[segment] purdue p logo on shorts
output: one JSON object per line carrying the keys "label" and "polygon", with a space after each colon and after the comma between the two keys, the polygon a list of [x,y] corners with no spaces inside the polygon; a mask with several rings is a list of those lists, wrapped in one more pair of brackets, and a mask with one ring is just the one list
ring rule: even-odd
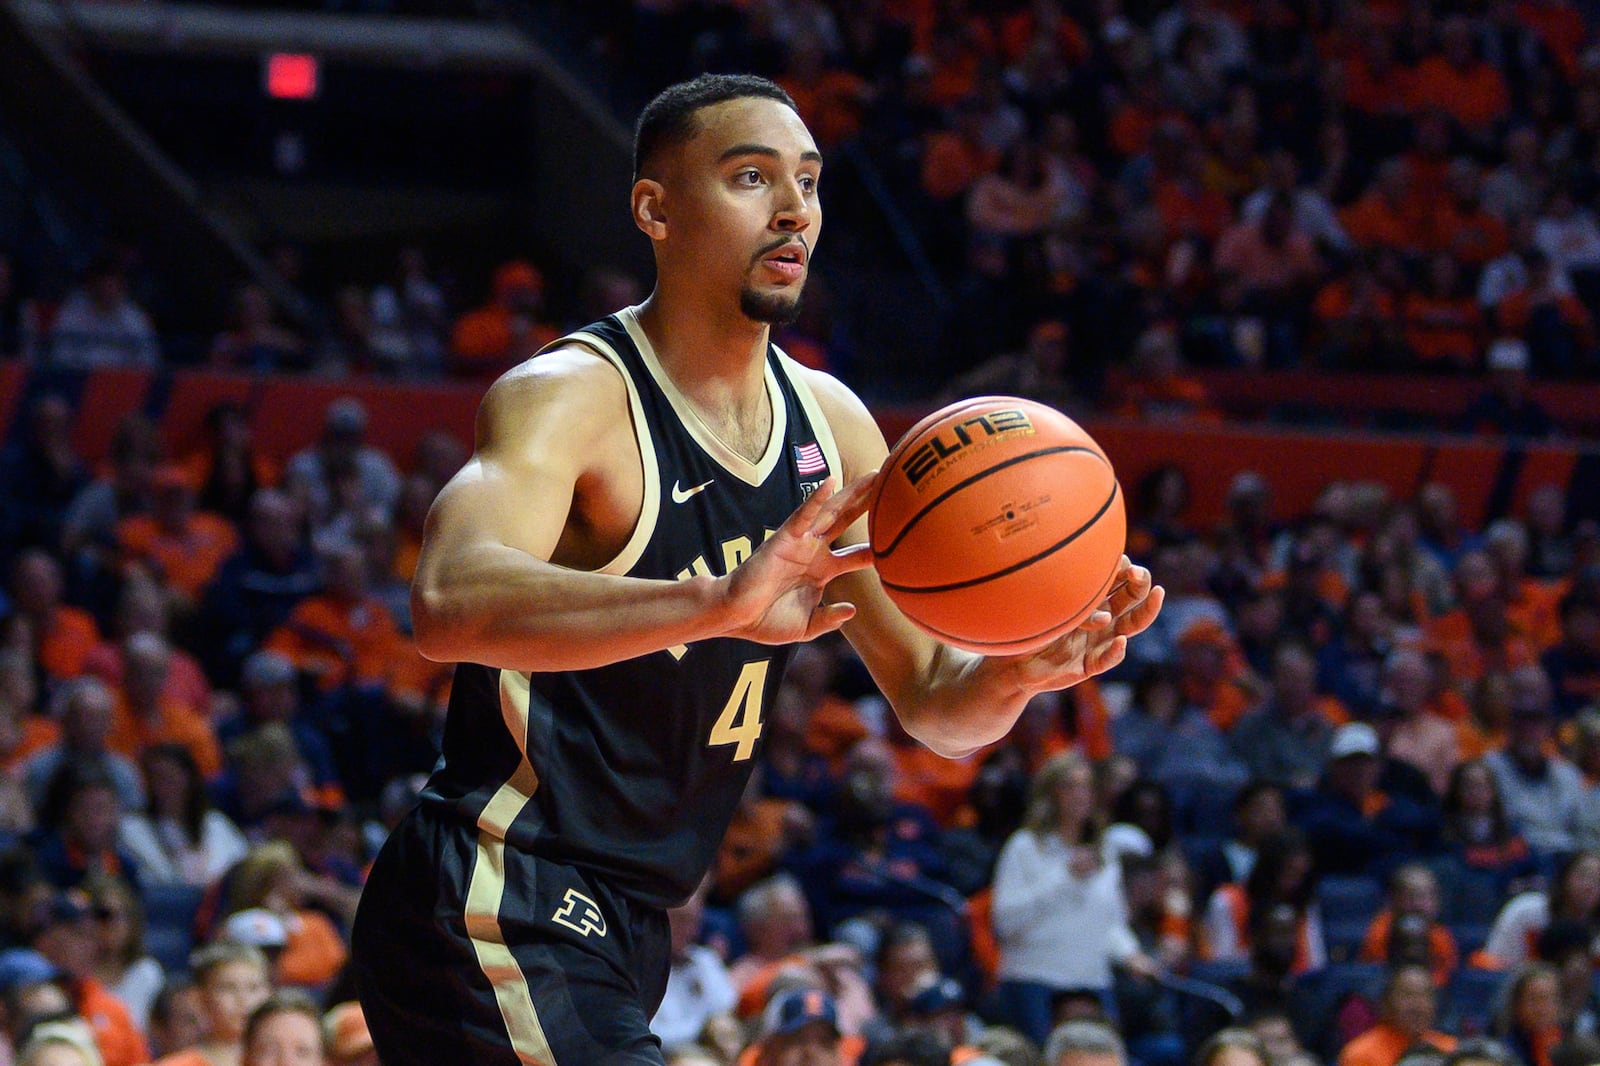
{"label": "purdue p logo on shorts", "polygon": [[601,937],[606,935],[607,927],[603,916],[594,901],[575,889],[568,889],[565,894],[563,906],[552,915],[552,921],[569,928],[586,937],[593,933]]}

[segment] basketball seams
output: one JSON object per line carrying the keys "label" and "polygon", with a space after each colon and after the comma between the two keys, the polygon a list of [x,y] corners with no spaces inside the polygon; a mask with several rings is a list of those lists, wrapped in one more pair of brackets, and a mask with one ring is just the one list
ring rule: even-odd
{"label": "basketball seams", "polygon": [[1109,463],[1097,449],[1082,445],[1070,445],[1045,448],[1007,459],[978,473],[969,476],[930,500],[906,521],[890,543],[880,550],[873,546],[874,555],[880,560],[888,558],[917,524],[927,515],[952,496],[991,475],[1031,460],[1052,455],[1081,452],[1093,454],[1109,467]]}
{"label": "basketball seams", "polygon": [[1034,635],[1005,641],[985,641],[949,634],[921,620],[908,616],[909,620],[935,638],[965,649],[986,654],[1019,654],[1035,650],[1065,634],[1081,622],[1108,594],[1116,575],[1114,570],[1094,595],[1065,621],[1052,626]]}
{"label": "basketball seams", "polygon": [[916,594],[929,594],[949,592],[974,587],[1012,574],[1047,558],[1066,547],[1081,536],[1093,529],[1117,499],[1121,487],[1114,479],[1111,492],[1103,503],[1087,521],[1063,539],[1031,556],[986,575],[948,584],[931,586],[919,586],[905,585],[879,578],[885,588],[900,592]]}

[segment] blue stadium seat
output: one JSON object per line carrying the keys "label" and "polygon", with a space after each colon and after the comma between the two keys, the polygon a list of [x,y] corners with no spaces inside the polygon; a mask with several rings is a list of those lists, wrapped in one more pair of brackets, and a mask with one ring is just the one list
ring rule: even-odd
{"label": "blue stadium seat", "polygon": [[1322,879],[1317,886],[1316,896],[1321,914],[1324,933],[1331,962],[1354,961],[1366,931],[1372,920],[1382,908],[1384,901],[1382,889],[1374,879],[1360,876],[1330,876]]}
{"label": "blue stadium seat", "polygon": [[1476,1035],[1487,1032],[1492,1022],[1501,988],[1510,976],[1504,972],[1464,966],[1457,971],[1445,993],[1441,1020],[1463,1036]]}
{"label": "blue stadium seat", "polygon": [[1380,1001],[1387,972],[1383,965],[1362,963],[1340,963],[1304,974],[1295,979],[1290,998],[1290,1014],[1296,1030],[1319,1056],[1331,1061],[1339,1051],[1335,1021],[1340,1007],[1350,996],[1358,996],[1375,1005]]}
{"label": "blue stadium seat", "polygon": [[145,917],[145,944],[147,952],[170,973],[186,972],[188,964],[188,956],[193,947],[193,929],[195,918],[204,897],[204,889],[189,886],[158,884],[146,886],[142,895]]}
{"label": "blue stadium seat", "polygon": [[1456,872],[1453,884],[1443,883],[1447,922],[1452,925],[1488,925],[1492,924],[1506,898],[1506,878],[1501,874],[1462,868]]}

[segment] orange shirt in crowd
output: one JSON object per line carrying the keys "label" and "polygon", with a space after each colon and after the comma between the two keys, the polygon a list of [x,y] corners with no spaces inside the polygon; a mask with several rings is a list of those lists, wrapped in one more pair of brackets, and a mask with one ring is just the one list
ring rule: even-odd
{"label": "orange shirt in crowd", "polygon": [[315,910],[300,909],[286,923],[289,928],[287,942],[275,964],[275,980],[280,985],[319,987],[332,980],[344,965],[348,957],[348,949],[336,928],[327,916]]}
{"label": "orange shirt in crowd", "polygon": [[870,86],[864,79],[847,70],[833,69],[820,72],[816,78],[803,82],[791,75],[776,79],[795,101],[799,113],[820,146],[837,144],[859,133],[862,123],[862,112]]}
{"label": "orange shirt in crowd", "polygon": [[870,733],[852,703],[838,696],[830,694],[824,696],[813,709],[806,723],[805,740],[806,748],[828,760],[831,768],[838,771],[848,750]]}
{"label": "orange shirt in crowd", "polygon": [[384,604],[372,596],[350,606],[325,593],[304,600],[291,613],[289,619],[269,636],[265,646],[288,657],[299,669],[319,674],[321,688],[328,691],[350,682],[379,683],[388,680],[390,664],[403,638]]}
{"label": "orange shirt in crowd", "polygon": [[949,759],[938,755],[920,743],[894,745],[898,781],[894,797],[902,802],[919,804],[929,810],[941,826],[951,827],[957,812],[965,804],[981,767],[981,755],[975,754],[963,759]]}
{"label": "orange shirt in crowd", "polygon": [[398,534],[392,569],[392,576],[408,584],[414,576],[417,565],[420,558],[421,538],[408,532],[402,531]]}
{"label": "orange shirt in crowd", "polygon": [[211,581],[222,564],[238,548],[239,536],[233,524],[219,515],[207,512],[195,512],[189,518],[183,530],[175,533],[164,528],[150,515],[134,515],[121,520],[116,531],[125,561],[149,563],[170,585],[194,601]]}
{"label": "orange shirt in crowd", "polygon": [[[1411,1038],[1385,1021],[1379,1023],[1348,1043],[1338,1057],[1337,1066],[1394,1066],[1412,1045]],[[1422,1041],[1446,1053],[1455,1050],[1457,1040],[1443,1033],[1431,1031],[1422,1036]]]}
{"label": "orange shirt in crowd", "polygon": [[[1572,333],[1580,346],[1587,349],[1595,344],[1595,332],[1592,317],[1582,303],[1570,294],[1558,294],[1553,300],[1559,319]],[[1524,332],[1533,314],[1534,306],[1531,292],[1525,288],[1510,293],[1497,305],[1496,316],[1503,330],[1509,334],[1520,335]]]}
{"label": "orange shirt in crowd", "polygon": [[965,193],[980,176],[992,172],[999,166],[1000,154],[992,148],[971,142],[957,131],[937,131],[928,136],[925,146],[921,175],[922,188],[934,201],[947,201]]}
{"label": "orange shirt in crowd", "polygon": [[[1430,956],[1435,984],[1442,987],[1448,982],[1459,962],[1459,952],[1453,936],[1445,926],[1435,921],[1429,928]],[[1363,939],[1359,956],[1361,962],[1387,963],[1389,943],[1393,924],[1393,912],[1386,906],[1371,922]]]}
{"label": "orange shirt in crowd", "polygon": [[209,778],[221,773],[223,761],[220,745],[208,720],[180,702],[163,697],[159,699],[156,718],[152,721],[138,715],[130,708],[123,694],[118,693],[110,732],[107,738],[107,747],[137,762],[142,751],[151,746],[166,743],[180,744],[190,752],[203,776]]}
{"label": "orange shirt in crowd", "polygon": [[560,331],[545,323],[536,321],[528,322],[525,330],[511,310],[498,303],[492,303],[462,315],[451,334],[450,367],[457,376],[480,377],[497,375],[522,358],[529,356],[561,335]]}
{"label": "orange shirt in crowd", "polygon": [[1423,628],[1426,646],[1443,654],[1448,661],[1451,676],[1462,681],[1477,681],[1489,666],[1509,670],[1536,662],[1537,654],[1525,635],[1512,632],[1501,649],[1487,649],[1480,646],[1465,611],[1458,608],[1427,622]]}
{"label": "orange shirt in crowd", "polygon": [[155,1061],[154,1066],[216,1066],[199,1048],[189,1048],[164,1057]]}
{"label": "orange shirt in crowd", "polygon": [[[1235,943],[1248,955],[1251,947],[1250,926],[1251,905],[1244,886],[1235,882],[1217,887],[1216,894],[1222,898],[1234,927]],[[1309,972],[1312,964],[1310,923],[1303,913],[1298,921],[1296,955],[1290,971],[1296,975]],[[1210,949],[1202,944],[1201,957],[1209,957]]]}
{"label": "orange shirt in crowd", "polygon": [[86,610],[68,606],[59,606],[55,611],[50,621],[38,635],[39,648],[38,655],[39,662],[53,679],[62,680],[77,677],[83,673],[89,654],[100,641],[100,636],[93,618]]}
{"label": "orange shirt in crowd", "polygon": [[1408,253],[1417,253],[1425,247],[1427,242],[1426,224],[1413,203],[1407,203],[1397,206],[1374,190],[1340,212],[1340,220],[1352,241],[1361,248],[1386,248]]}
{"label": "orange shirt in crowd", "polygon": [[1509,96],[1504,78],[1492,64],[1479,60],[1464,69],[1458,69],[1442,56],[1432,56],[1418,64],[1410,102],[1414,111],[1436,110],[1445,112],[1467,129],[1481,130],[1506,116],[1509,106]]}
{"label": "orange shirt in crowd", "polygon": [[60,725],[52,719],[36,714],[22,714],[16,720],[0,722],[0,771],[12,772],[33,753],[57,743],[60,736]]}
{"label": "orange shirt in crowd", "polygon": [[1480,267],[1504,254],[1509,245],[1509,234],[1505,223],[1480,207],[1474,210],[1464,211],[1453,204],[1442,205],[1432,216],[1433,233],[1430,245],[1433,249],[1450,253],[1458,262],[1475,267]]}
{"label": "orange shirt in crowd", "polygon": [[1196,235],[1214,243],[1232,219],[1232,209],[1226,197],[1198,182],[1160,181],[1154,189],[1153,202],[1169,238]]}
{"label": "orange shirt in crowd", "polygon": [[[175,465],[182,471],[184,482],[199,492],[209,481],[215,468],[215,456],[211,448],[199,448],[178,459]],[[258,488],[276,486],[281,472],[277,464],[268,456],[259,452],[252,452],[249,457],[251,473]]]}
{"label": "orange shirt in crowd", "polygon": [[1402,323],[1405,342],[1413,357],[1425,367],[1438,368],[1470,369],[1476,366],[1483,339],[1483,314],[1476,301],[1466,297],[1435,297],[1418,291],[1407,295],[1402,305]]}
{"label": "orange shirt in crowd", "polygon": [[[1343,320],[1351,314],[1355,306],[1355,288],[1350,279],[1340,278],[1322,287],[1312,304],[1312,313],[1319,321],[1326,323]],[[1387,290],[1380,287],[1372,292],[1369,302],[1370,312],[1376,318],[1394,320],[1398,313],[1395,297]]]}
{"label": "orange shirt in crowd", "polygon": [[78,1015],[89,1023],[106,1066],[138,1066],[150,1062],[150,1052],[144,1037],[132,1019],[125,1004],[96,979],[91,977],[78,982],[74,997]]}
{"label": "orange shirt in crowd", "polygon": [[[193,655],[181,648],[171,647],[169,651],[167,678],[162,690],[162,695],[179,702],[209,718],[212,696],[211,686],[198,662]],[[84,662],[84,672],[100,678],[111,688],[121,688],[125,667],[125,656],[121,645],[114,641],[102,641],[93,650]]]}
{"label": "orange shirt in crowd", "polygon": [[[1003,59],[1007,65],[1014,65],[1024,58],[1035,41],[1040,31],[1039,21],[1035,9],[1030,6],[1025,6],[1004,19],[999,33],[998,44]],[[1065,13],[1055,15],[1054,40],[1060,57],[1070,66],[1080,65],[1091,56],[1088,41],[1080,25]]]}
{"label": "orange shirt in crowd", "polygon": [[713,863],[713,884],[716,895],[725,899],[733,898],[774,870],[785,843],[784,823],[792,801],[764,798],[752,803],[743,803],[735,810]]}
{"label": "orange shirt in crowd", "polygon": [[1413,95],[1415,75],[1412,70],[1396,62],[1378,72],[1359,54],[1349,60],[1345,68],[1345,101],[1352,110],[1369,115],[1383,114],[1405,109]]}

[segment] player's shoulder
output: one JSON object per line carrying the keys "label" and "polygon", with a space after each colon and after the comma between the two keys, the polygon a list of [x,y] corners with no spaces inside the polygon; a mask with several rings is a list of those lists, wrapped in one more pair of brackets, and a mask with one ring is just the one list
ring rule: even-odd
{"label": "player's shoulder", "polygon": [[805,366],[786,356],[783,364],[792,381],[808,389],[836,434],[856,427],[876,425],[866,405],[846,384],[827,372]]}
{"label": "player's shoulder", "polygon": [[618,415],[627,411],[627,389],[620,369],[594,350],[576,341],[554,346],[506,371],[489,387],[480,406],[478,421],[480,439],[486,432],[495,437],[553,430],[566,432],[585,427],[596,429],[615,424]]}

